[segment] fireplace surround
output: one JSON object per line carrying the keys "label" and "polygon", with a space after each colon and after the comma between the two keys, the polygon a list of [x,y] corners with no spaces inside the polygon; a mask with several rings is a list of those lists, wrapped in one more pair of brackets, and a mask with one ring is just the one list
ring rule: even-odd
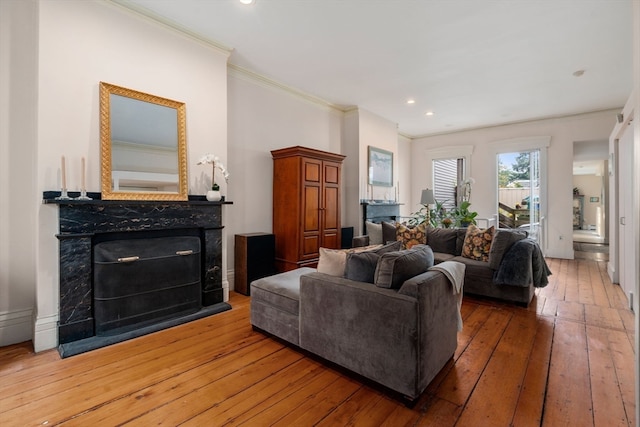
{"label": "fireplace surround", "polygon": [[[45,192],[43,203],[59,205],[59,232],[56,236],[59,241],[59,293],[58,349],[62,357],[67,357],[230,309],[230,305],[225,302],[222,284],[222,206],[231,202],[208,202],[201,196],[191,196],[188,201],[108,201],[99,199],[99,193],[89,194],[94,200],[55,200],[56,192]],[[96,306],[94,286],[95,263],[93,258],[96,246],[104,243],[133,241],[139,243],[144,239],[158,239],[168,241],[178,238],[194,238],[199,242],[198,271],[195,275],[197,282],[197,304],[194,300],[193,286],[189,288],[188,304],[174,314],[162,315],[153,321],[145,318],[139,324],[119,329],[115,328],[107,333],[96,327]]]}

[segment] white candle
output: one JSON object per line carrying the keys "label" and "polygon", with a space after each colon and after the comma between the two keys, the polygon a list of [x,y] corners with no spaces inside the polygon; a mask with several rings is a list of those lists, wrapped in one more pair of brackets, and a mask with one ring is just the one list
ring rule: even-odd
{"label": "white candle", "polygon": [[65,158],[66,157],[62,156],[61,161],[61,179],[62,189],[66,189],[66,165]]}
{"label": "white candle", "polygon": [[85,159],[83,156],[81,159],[81,190],[84,191],[86,190],[85,183]]}

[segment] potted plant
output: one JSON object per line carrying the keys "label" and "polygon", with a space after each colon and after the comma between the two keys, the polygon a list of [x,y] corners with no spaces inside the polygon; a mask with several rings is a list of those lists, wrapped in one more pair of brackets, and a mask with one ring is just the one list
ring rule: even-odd
{"label": "potted plant", "polygon": [[219,185],[215,181],[215,175],[216,169],[219,169],[223,176],[226,182],[228,182],[229,174],[228,172],[218,157],[211,154],[205,154],[197,163],[198,165],[211,164],[212,166],[212,183],[211,190],[207,191],[206,196],[207,200],[212,201],[218,201],[222,199]]}
{"label": "potted plant", "polygon": [[478,215],[477,212],[469,210],[470,205],[470,201],[462,201],[460,205],[452,210],[452,215],[456,222],[456,225],[462,227],[466,227],[471,224],[476,224],[475,218]]}

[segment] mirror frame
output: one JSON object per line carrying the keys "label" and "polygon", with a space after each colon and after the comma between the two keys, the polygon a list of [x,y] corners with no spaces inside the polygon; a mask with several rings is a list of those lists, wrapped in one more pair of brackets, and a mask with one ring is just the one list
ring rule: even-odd
{"label": "mirror frame", "polygon": [[[188,201],[187,157],[186,142],[186,116],[184,103],[129,89],[100,81],[100,130],[101,152],[101,199],[106,200],[138,200],[161,201]],[[112,187],[112,157],[110,103],[110,97],[113,94],[176,109],[177,113],[178,175],[178,192],[153,192],[114,191]]]}

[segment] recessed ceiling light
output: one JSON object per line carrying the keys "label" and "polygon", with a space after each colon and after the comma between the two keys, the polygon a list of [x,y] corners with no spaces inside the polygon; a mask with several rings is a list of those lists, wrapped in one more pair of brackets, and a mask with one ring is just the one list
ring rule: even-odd
{"label": "recessed ceiling light", "polygon": [[241,3],[245,5],[249,5],[254,3],[256,1],[254,0],[239,0],[240,2]]}
{"label": "recessed ceiling light", "polygon": [[433,116],[434,114],[434,112],[433,111],[429,111],[424,114],[427,116]]}
{"label": "recessed ceiling light", "polygon": [[581,69],[579,70],[578,70],[572,73],[573,76],[578,77],[582,76],[585,72],[585,70]]}
{"label": "recessed ceiling light", "polygon": [[413,99],[408,99],[407,102],[407,104],[415,104],[416,101]]}

